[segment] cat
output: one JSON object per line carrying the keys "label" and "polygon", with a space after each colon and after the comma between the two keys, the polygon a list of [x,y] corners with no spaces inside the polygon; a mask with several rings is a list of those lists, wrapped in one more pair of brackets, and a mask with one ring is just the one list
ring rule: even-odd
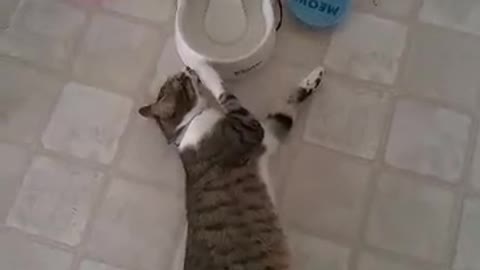
{"label": "cat", "polygon": [[[222,81],[212,68],[206,66],[195,70],[187,67],[182,71],[168,78],[161,88],[156,101],[139,109],[141,115],[156,121],[170,143],[176,143],[186,174],[186,208],[188,225],[184,265],[184,270],[273,270],[290,269],[289,254],[285,236],[275,209],[274,196],[267,169],[268,159],[288,133],[294,123],[298,105],[304,102],[321,84],[325,71],[321,66],[314,70],[296,87],[280,109],[274,111],[262,122],[258,121],[239,101],[236,96],[226,90]],[[218,104],[220,109],[209,106],[203,89],[208,89]]]}

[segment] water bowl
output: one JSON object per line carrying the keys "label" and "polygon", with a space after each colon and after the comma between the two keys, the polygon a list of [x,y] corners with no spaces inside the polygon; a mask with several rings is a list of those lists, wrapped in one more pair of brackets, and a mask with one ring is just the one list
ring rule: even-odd
{"label": "water bowl", "polygon": [[273,52],[276,39],[276,26],[274,10],[276,0],[255,0],[251,1],[241,0],[177,0],[177,7],[175,29],[175,36],[177,48],[180,56],[184,63],[194,69],[198,63],[207,62],[218,72],[223,79],[233,79],[240,78],[260,68],[269,58]]}

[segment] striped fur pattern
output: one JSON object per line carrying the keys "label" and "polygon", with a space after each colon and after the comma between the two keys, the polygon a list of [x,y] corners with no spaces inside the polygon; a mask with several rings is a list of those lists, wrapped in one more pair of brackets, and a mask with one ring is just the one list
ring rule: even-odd
{"label": "striped fur pattern", "polygon": [[[266,167],[269,155],[274,152],[275,148],[286,135],[294,123],[297,105],[304,101],[320,84],[324,72],[322,68],[316,68],[300,85],[284,103],[280,109],[273,112],[262,122],[258,121],[239,101],[234,95],[223,89],[209,89],[220,106],[221,112],[205,106],[198,114],[185,113],[184,117],[188,118],[195,114],[191,119],[174,122],[186,124],[166,133],[171,134],[178,133],[178,129],[185,130],[179,146],[179,151],[186,173],[186,205],[188,226],[184,264],[184,270],[274,270],[289,269],[289,255],[285,237],[275,210],[273,194],[270,186]],[[194,70],[186,69],[183,73],[189,76],[177,76],[177,79],[187,77],[192,81],[202,81],[206,86],[211,85],[224,86],[221,82],[209,82],[210,78],[200,71],[200,79]],[[155,118],[163,130],[170,117],[144,113],[153,111],[145,108],[163,105],[158,101],[141,109],[140,113],[145,116]],[[195,91],[199,96],[189,104],[176,104],[180,106],[187,106],[197,111],[203,99],[200,89]]]}

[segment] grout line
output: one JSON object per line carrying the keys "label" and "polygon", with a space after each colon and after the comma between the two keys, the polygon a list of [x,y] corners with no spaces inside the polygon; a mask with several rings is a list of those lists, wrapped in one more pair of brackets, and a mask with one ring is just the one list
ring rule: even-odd
{"label": "grout line", "polygon": [[450,182],[442,179],[435,176],[427,175],[420,174],[415,172],[404,169],[397,168],[391,165],[385,163],[383,166],[383,170],[389,172],[393,173],[396,175],[403,176],[411,179],[415,179],[415,181],[424,185],[435,186],[439,188],[446,189],[454,191],[460,187],[460,181]]}
{"label": "grout line", "polygon": [[361,212],[359,219],[359,223],[355,233],[355,240],[353,244],[351,254],[348,263],[348,269],[351,270],[358,268],[358,262],[364,245],[366,241],[364,238],[368,227],[368,222],[371,210],[374,200],[376,191],[376,187],[379,180],[379,176],[382,169],[374,165],[370,174],[370,178],[368,182],[362,203]]}
{"label": "grout line", "polygon": [[479,124],[476,119],[472,119],[469,135],[469,140],[467,150],[465,157],[461,180],[459,188],[456,193],[456,198],[455,209],[451,219],[451,224],[449,233],[448,256],[448,266],[453,269],[454,264],[457,251],[457,246],[459,238],[464,207],[464,203],[471,185],[471,176],[474,164],[476,145],[478,143],[477,139],[479,132]]}
{"label": "grout line", "polygon": [[[358,6],[354,7],[353,12],[357,13],[361,13],[375,16],[382,19],[392,21],[403,24],[409,22],[410,18],[410,14],[405,15],[399,14],[401,15],[394,14],[390,12],[380,9],[382,8],[369,6],[370,7],[360,6],[356,5]],[[371,0],[369,1],[373,1],[375,0]],[[411,11],[408,12],[411,13]]]}
{"label": "grout line", "polygon": [[330,242],[342,247],[347,248],[351,250],[351,247],[353,243],[352,239],[348,239],[348,237],[344,237],[337,235],[333,235],[332,232],[326,232],[317,230],[313,230],[305,228],[302,226],[293,222],[289,222],[288,219],[285,223],[284,221],[285,232],[287,233],[290,231],[298,232],[306,235]]}
{"label": "grout line", "polygon": [[[431,176],[420,175],[417,173],[394,168],[384,163],[384,158],[386,149],[386,145],[389,135],[391,125],[393,120],[395,100],[400,97],[394,97],[390,102],[390,111],[385,124],[383,135],[377,154],[377,156],[375,164],[377,172],[385,169],[398,171],[395,173],[407,174],[425,183],[423,184],[435,185],[446,188],[457,190],[458,183],[449,183]],[[368,218],[368,209],[367,212],[362,215],[363,219],[363,227],[360,231],[361,237],[360,243],[355,246],[351,256],[350,269],[354,269],[354,265],[358,259],[360,249],[367,244],[363,243],[365,241],[364,236],[361,232],[366,230],[366,223]],[[315,232],[308,232],[311,234],[319,235],[320,237],[332,240],[331,236],[326,236],[321,233]],[[353,158],[361,160],[364,162],[368,161],[361,158],[352,157],[351,155],[345,154],[347,158]],[[375,187],[370,187],[370,197],[372,197],[374,193],[373,188]],[[373,198],[369,198],[370,202],[367,201],[367,209],[369,208]],[[343,154],[334,150],[326,149],[341,155]],[[378,180],[375,181],[369,185],[375,186],[375,184]],[[316,147],[325,148],[324,147],[317,145],[313,145]]]}
{"label": "grout line", "polygon": [[[465,160],[465,165],[463,169],[461,180],[457,185],[461,187],[452,186],[456,196],[455,209],[452,213],[451,220],[451,229],[449,232],[449,242],[447,246],[449,253],[447,257],[448,262],[448,266],[452,267],[456,249],[456,244],[458,237],[458,233],[460,225],[464,195],[462,191],[462,186],[465,186],[466,178],[468,175],[469,164],[471,164],[471,159],[473,159],[473,151],[474,147],[469,147],[468,155],[468,159]],[[469,136],[469,145],[474,145],[474,135],[478,129],[475,119],[475,114],[462,108],[460,108],[442,101],[429,99],[424,97],[417,97],[417,101],[419,99],[427,100],[431,103],[435,103],[435,105],[440,105],[441,107],[454,108],[455,111],[459,111],[464,114],[468,115],[472,120],[473,125],[472,125]],[[409,28],[407,35],[407,44],[402,55],[401,60],[402,62],[400,66],[396,81],[394,85],[399,85],[403,79],[406,68],[407,55],[410,50],[412,41],[411,33],[413,24]],[[355,269],[354,265],[358,260],[358,254],[351,259],[350,269]],[[384,149],[382,155],[379,160],[380,164],[384,163],[385,150]],[[389,124],[391,127],[393,120],[393,109],[390,118]],[[366,227],[364,223],[364,228],[360,230],[363,231],[363,237],[366,233]],[[389,128],[384,139],[388,138]],[[368,211],[365,218],[363,219],[368,220]],[[403,97],[394,97],[394,104],[396,99]],[[384,164],[384,168],[388,168],[388,165]],[[365,243],[365,238],[360,241]],[[408,96],[408,93],[402,96],[404,97]],[[419,179],[424,179],[424,175]],[[382,145],[385,147],[385,141]]]}
{"label": "grout line", "polygon": [[[406,28],[405,45],[400,57],[396,76],[392,84],[387,87],[395,90],[388,103],[388,112],[384,124],[381,137],[375,157],[371,175],[367,188],[361,213],[359,226],[356,235],[357,240],[354,244],[351,255],[348,262],[348,269],[353,270],[358,269],[359,259],[364,247],[368,245],[367,235],[369,219],[375,199],[376,190],[379,182],[381,174],[385,169],[385,160],[387,144],[394,118],[395,108],[400,90],[399,86],[406,68],[408,58],[407,55],[410,50],[412,41],[412,27],[414,24],[411,19],[406,18],[406,20],[401,22]],[[366,85],[371,85],[371,81],[370,83]]]}
{"label": "grout line", "polygon": [[158,22],[148,19],[113,10],[104,7],[100,7],[94,11],[94,15],[105,15],[117,18],[131,23],[144,25],[144,26],[164,31],[165,27],[169,27],[173,26],[174,19],[172,14],[164,21]]}
{"label": "grout line", "polygon": [[358,88],[365,88],[372,91],[394,95],[398,91],[393,84],[391,85],[379,82],[366,80],[357,78],[353,76],[340,72],[330,68],[326,67],[326,73],[327,79],[331,77],[339,79],[348,83],[354,85]]}
{"label": "grout line", "polygon": [[[110,185],[115,177],[121,177],[125,180],[154,187],[154,188],[163,190],[172,188],[163,183],[156,183],[156,181],[140,181],[141,177],[128,174],[130,173],[123,172],[119,165],[121,159],[125,154],[129,138],[131,138],[135,125],[135,120],[137,116],[137,107],[142,101],[149,89],[149,86],[156,74],[157,62],[160,57],[165,45],[168,35],[165,30],[159,38],[160,42],[154,56],[138,86],[140,88],[131,92],[129,96],[133,103],[125,129],[125,130],[118,140],[118,147],[113,160],[105,169],[106,173],[105,179],[107,179],[93,206],[90,217],[88,217],[85,231],[80,245],[75,255],[75,259],[71,266],[71,270],[75,270],[79,269],[81,262],[87,255],[87,243],[92,233],[95,219],[99,212],[101,205],[105,199],[106,194]],[[99,257],[96,261],[102,261]]]}
{"label": "grout line", "polygon": [[95,5],[83,5],[70,1],[66,1],[64,0],[61,2],[77,9],[82,10],[89,12],[93,17],[97,14],[101,14],[106,15],[127,21],[132,23],[139,24],[150,27],[154,28],[161,29],[166,25],[171,25],[174,21],[176,6],[176,2],[173,6],[171,12],[165,20],[161,21],[156,21],[138,16],[109,9],[108,7],[104,7],[103,4]]}
{"label": "grout line", "polygon": [[405,42],[403,50],[399,58],[398,70],[394,81],[392,85],[395,85],[399,94],[405,91],[402,86],[404,79],[406,70],[407,72],[408,57],[412,49],[414,40],[413,39],[416,26],[416,22],[409,22],[411,23],[402,24],[407,27],[406,31]]}
{"label": "grout line", "polygon": [[354,270],[358,268],[359,258],[364,246],[367,246],[367,241],[366,236],[368,228],[368,222],[375,198],[377,186],[380,180],[380,176],[383,170],[384,160],[388,139],[390,135],[391,126],[393,122],[393,118],[395,109],[395,96],[392,96],[388,102],[388,111],[384,120],[383,128],[378,146],[373,163],[371,175],[367,188],[361,212],[360,222],[356,234],[357,239],[356,244],[353,248],[349,262],[349,269]]}
{"label": "grout line", "polygon": [[[63,87],[55,95],[44,123],[39,131],[38,135],[33,143],[29,143],[15,142],[8,139],[1,139],[1,141],[6,141],[27,148],[30,153],[30,161],[24,172],[20,177],[22,183],[25,174],[28,170],[34,157],[38,155],[46,155],[63,161],[63,162],[75,164],[95,170],[105,172],[104,179],[101,189],[94,203],[89,217],[87,217],[87,224],[82,237],[82,244],[78,247],[70,247],[38,236],[32,236],[27,233],[20,232],[36,242],[42,243],[74,253],[74,261],[72,265],[72,269],[77,268],[84,253],[82,250],[89,233],[91,229],[95,213],[98,209],[95,206],[101,203],[113,175],[122,175],[122,173],[114,172],[116,165],[120,155],[120,147],[126,144],[124,137],[128,136],[129,131],[128,127],[131,126],[136,110],[132,109],[128,123],[125,131],[119,139],[119,148],[116,153],[114,161],[110,165],[100,164],[96,162],[78,158],[44,148],[41,142],[42,136],[46,129],[59,102],[61,96],[63,92]],[[92,19],[95,14],[101,12],[118,17],[134,23],[140,23],[145,25],[163,30],[167,26],[159,25],[153,25],[140,19],[132,18],[128,16],[124,16],[103,10],[99,11],[93,8],[79,8],[86,12],[87,18],[78,35],[73,42],[74,46],[72,52],[67,59],[67,72],[60,72],[59,70],[42,66],[37,63],[20,58],[4,55],[0,55],[0,60],[13,61],[18,62],[43,74],[47,74],[62,81],[65,85],[68,81],[74,80],[73,69],[73,65],[81,50],[82,42],[88,30],[92,23]],[[165,43],[165,39],[161,40],[165,34],[158,39],[162,42],[158,46],[158,50],[147,71],[154,74],[156,69],[156,64]],[[127,97],[132,100],[135,104],[146,91],[136,91]],[[171,188],[169,187],[159,187],[148,182],[138,181],[142,184],[147,185],[151,185],[155,188]],[[119,92],[101,88],[117,95],[125,96],[127,94]],[[141,86],[148,84],[146,76],[141,82]],[[3,228],[2,226],[2,230],[8,230],[19,231],[9,227]],[[132,176],[124,178],[131,180]]]}
{"label": "grout line", "polygon": [[101,205],[105,199],[108,189],[113,181],[111,177],[107,171],[102,180],[102,183],[96,195],[90,208],[89,214],[86,218],[86,223],[81,239],[80,243],[77,245],[73,254],[73,258],[70,269],[75,270],[79,269],[81,263],[85,256],[87,252],[87,245],[93,231],[94,221],[100,210]]}
{"label": "grout line", "polygon": [[74,254],[74,259],[71,265],[71,270],[78,270],[82,261],[87,255],[87,245],[93,231],[94,223],[95,219],[99,214],[102,204],[106,198],[106,195],[110,186],[111,186],[115,174],[114,171],[118,164],[120,160],[120,146],[125,145],[128,138],[127,134],[128,128],[133,121],[132,117],[134,113],[133,107],[129,115],[125,130],[118,140],[118,144],[119,146],[111,163],[103,167],[104,175],[103,183],[90,209],[90,215],[86,218],[87,222],[82,236],[81,241],[76,250]]}
{"label": "grout line", "polygon": [[468,189],[465,193],[465,199],[480,199],[480,190],[477,188],[473,189]]}
{"label": "grout line", "polygon": [[445,251],[446,257],[445,255],[446,260],[445,261],[449,268],[453,269],[453,266],[457,251],[457,245],[459,234],[461,227],[461,222],[464,206],[464,195],[460,189],[459,192],[456,192],[453,212],[450,219],[450,225],[449,227],[447,245]]}
{"label": "grout line", "polygon": [[53,78],[59,80],[64,80],[67,75],[67,74],[60,70],[59,69],[46,66],[31,60],[25,59],[18,57],[0,53],[0,61],[8,62],[10,64],[12,63],[17,64],[27,69],[33,70],[41,74],[52,77]]}
{"label": "grout line", "polygon": [[[161,182],[156,183],[156,179],[152,179],[139,176],[126,172],[119,168],[118,164],[123,154],[120,150],[121,147],[118,149],[112,162],[106,164],[85,158],[81,158],[59,151],[51,150],[39,145],[36,147],[32,147],[32,145],[17,143],[13,143],[14,145],[18,145],[22,147],[28,147],[32,153],[32,156],[46,156],[57,160],[61,160],[69,164],[76,164],[87,169],[104,172],[109,171],[114,177],[118,176],[134,182],[149,186],[156,189],[172,188],[168,185]],[[119,145],[125,145],[130,135],[127,130],[119,137]],[[132,109],[131,114],[134,114],[136,111]],[[0,139],[0,143],[4,140]],[[130,118],[129,121],[134,120]]]}
{"label": "grout line", "polygon": [[36,137],[31,143],[31,145],[33,149],[34,154],[44,147],[42,141],[43,135],[48,127],[49,124],[57,107],[60,102],[61,97],[63,93],[64,86],[66,85],[65,81],[64,84],[61,89],[59,89],[57,93],[52,97],[52,101],[49,109],[45,119],[43,119],[42,127],[40,128]]}
{"label": "grout line", "polygon": [[[436,270],[440,270],[447,269],[447,267],[441,263],[437,263],[429,261],[419,258],[404,254],[403,254],[385,249],[373,247],[368,245],[364,247],[366,253],[377,255],[391,260],[405,263],[414,265],[422,268],[423,269]],[[384,269],[387,270],[389,269]]]}
{"label": "grout line", "polygon": [[78,36],[74,39],[73,43],[74,43],[73,47],[71,51],[71,55],[69,56],[67,61],[68,65],[68,69],[69,79],[73,81],[74,75],[74,66],[79,56],[86,37],[89,29],[91,26],[93,21],[93,17],[92,10],[88,9],[84,12],[86,12],[86,20],[83,25],[82,29],[79,31]]}
{"label": "grout line", "polygon": [[421,10],[423,6],[423,1],[425,0],[413,0],[412,6],[413,4],[413,6],[410,12],[409,17],[412,21],[418,21],[419,15],[420,17]]}
{"label": "grout line", "polygon": [[343,73],[338,72],[327,68],[327,73],[329,77],[333,77],[346,82],[353,85],[357,86],[359,88],[363,88],[379,93],[385,93],[399,98],[410,99],[423,102],[428,103],[432,105],[453,111],[467,116],[472,119],[476,118],[477,114],[473,109],[468,107],[438,98],[427,96],[420,93],[415,93],[411,91],[406,91],[397,85],[400,84],[399,78],[403,75],[400,74],[400,69],[395,83],[391,85],[356,78]]}
{"label": "grout line", "polygon": [[[114,263],[107,261],[99,256],[93,254],[89,254],[88,257],[85,256],[77,258],[74,258],[74,261],[69,269],[70,270],[80,270],[81,265],[83,261],[87,260],[107,265],[107,269],[111,269],[109,268],[112,267],[115,269],[122,269],[122,270],[126,269],[124,266]],[[104,270],[103,266],[101,269]]]}
{"label": "grout line", "polygon": [[0,231],[13,234],[19,237],[44,246],[54,249],[64,251],[71,254],[73,253],[74,247],[68,245],[49,238],[44,236],[38,235],[28,232],[22,230],[15,227],[11,227],[6,225],[1,225],[0,223]]}
{"label": "grout line", "polygon": [[311,99],[298,113],[296,123],[288,138],[280,146],[279,152],[277,154],[281,155],[280,159],[281,171],[279,174],[281,176],[279,180],[277,178],[278,184],[276,200],[277,198],[277,208],[280,215],[283,216],[284,203],[289,180],[292,176],[293,166],[294,168],[293,162],[288,162],[296,159],[300,153],[300,147],[304,144],[303,137],[308,119],[308,114],[309,109],[312,105]]}
{"label": "grout line", "polygon": [[375,164],[375,160],[373,160],[362,157],[344,152],[333,149],[322,145],[309,142],[302,139],[300,143],[301,145],[315,148],[328,153],[331,155],[335,155],[336,156],[341,157],[341,159],[348,160],[358,164],[369,165],[371,166]]}
{"label": "grout line", "polygon": [[403,92],[397,95],[401,98],[414,100],[418,102],[428,103],[436,107],[449,110],[467,116],[472,120],[476,118],[477,114],[471,109],[461,105],[450,102],[437,98],[427,96],[409,91],[408,92]]}

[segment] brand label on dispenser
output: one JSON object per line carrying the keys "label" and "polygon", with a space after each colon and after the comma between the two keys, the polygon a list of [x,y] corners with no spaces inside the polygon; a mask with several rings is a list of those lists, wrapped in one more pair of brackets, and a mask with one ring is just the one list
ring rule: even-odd
{"label": "brand label on dispenser", "polygon": [[258,62],[251,66],[234,72],[235,76],[238,76],[249,72],[261,65],[263,61],[259,61],[261,62]]}

